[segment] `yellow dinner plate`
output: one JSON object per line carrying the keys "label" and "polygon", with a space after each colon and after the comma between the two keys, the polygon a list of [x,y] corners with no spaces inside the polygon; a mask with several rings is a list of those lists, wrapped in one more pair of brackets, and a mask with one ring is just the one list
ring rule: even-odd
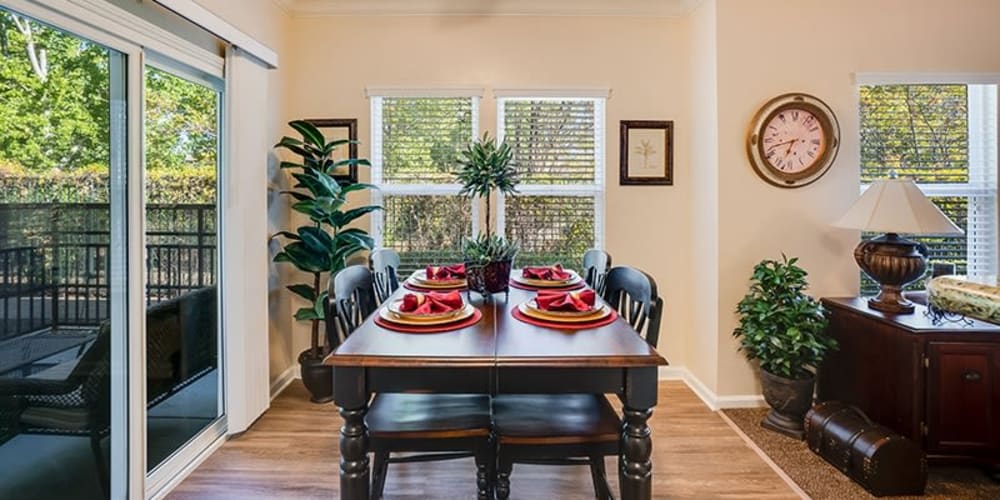
{"label": "yellow dinner plate", "polygon": [[602,304],[599,309],[585,316],[574,316],[570,317],[564,316],[554,315],[548,312],[529,307],[527,303],[523,303],[518,306],[520,311],[527,316],[536,319],[552,322],[575,323],[582,323],[596,321],[605,318],[611,314],[611,308],[605,304]]}
{"label": "yellow dinner plate", "polygon": [[592,309],[585,311],[558,311],[546,310],[539,308],[535,299],[532,299],[525,303],[527,307],[541,314],[560,317],[577,317],[592,316],[602,308],[604,304],[599,301],[595,301],[595,304]]}
{"label": "yellow dinner plate", "polygon": [[417,314],[410,312],[404,312],[400,310],[404,299],[397,299],[386,306],[389,312],[401,318],[412,320],[422,321],[442,319],[447,319],[459,315],[464,309],[464,303],[463,307],[455,310],[441,313],[425,314]]}
{"label": "yellow dinner plate", "polygon": [[570,278],[563,280],[541,280],[524,277],[521,271],[518,271],[512,274],[512,279],[516,282],[525,285],[544,288],[549,287],[563,287],[577,284],[583,281],[575,271],[569,270],[563,270],[571,274]]}
{"label": "yellow dinner plate", "polygon": [[402,317],[397,314],[390,311],[386,306],[379,309],[379,315],[384,320],[403,325],[420,326],[428,326],[452,323],[466,319],[474,314],[475,308],[470,304],[466,304],[464,308],[457,314],[442,318],[430,318],[416,319],[416,317]]}
{"label": "yellow dinner plate", "polygon": [[439,280],[428,280],[426,277],[426,270],[417,270],[408,279],[410,283],[418,287],[438,289],[450,289],[461,288],[467,286],[466,279]]}

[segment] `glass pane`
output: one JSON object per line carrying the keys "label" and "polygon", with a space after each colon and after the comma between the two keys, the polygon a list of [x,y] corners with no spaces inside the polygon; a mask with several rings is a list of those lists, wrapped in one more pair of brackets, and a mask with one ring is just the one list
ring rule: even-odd
{"label": "glass pane", "polygon": [[860,128],[862,171],[862,183],[867,184],[876,179],[887,177],[890,170],[896,170],[900,176],[912,177],[917,183],[967,183],[969,178],[968,90],[966,85],[881,85],[860,87]]}
{"label": "glass pane", "polygon": [[528,184],[594,184],[596,161],[595,118],[595,103],[591,100],[509,100],[504,103],[504,139],[514,150],[514,161],[521,173],[521,181]]}
{"label": "glass pane", "polygon": [[[8,11],[0,10],[0,297],[0,465],[0,498],[34,499],[65,498],[69,491],[74,499],[108,499],[111,422],[111,378],[122,372],[116,362],[112,370],[111,335],[124,335],[123,325],[111,324],[110,244],[111,240],[110,171],[112,145],[110,96],[123,91],[121,79],[113,83],[111,65],[121,67],[124,55]],[[117,281],[114,296],[122,296]]]}
{"label": "glass pane", "polygon": [[217,269],[217,217],[216,208],[219,93],[213,89],[151,67],[146,67],[146,163],[145,167],[146,207],[147,465],[150,471],[221,415],[219,372],[219,353]]}
{"label": "glass pane", "polygon": [[522,195],[505,198],[505,215],[506,237],[518,240],[521,249],[515,260],[518,266],[533,265],[548,265],[560,263],[567,267],[579,270],[582,263],[583,252],[595,245],[594,197],[567,196],[532,196]]}
{"label": "glass pane", "polygon": [[467,146],[472,135],[472,98],[387,98],[382,98],[383,144],[383,180],[388,183],[447,184],[455,183],[453,172],[459,152]]}
{"label": "glass pane", "polygon": [[387,195],[383,197],[384,216],[383,247],[395,249],[399,253],[401,261],[399,274],[404,277],[420,266],[437,263],[443,264],[462,261],[462,240],[471,235],[471,218],[470,201],[456,196],[392,195]]}

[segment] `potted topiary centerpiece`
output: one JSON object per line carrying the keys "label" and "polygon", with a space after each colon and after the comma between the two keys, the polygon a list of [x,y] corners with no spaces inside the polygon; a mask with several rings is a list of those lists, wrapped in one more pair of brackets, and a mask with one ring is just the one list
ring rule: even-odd
{"label": "potted topiary centerpiece", "polygon": [[741,349],[749,360],[758,360],[765,401],[772,407],[760,425],[766,428],[799,439],[804,436],[804,416],[812,405],[816,369],[827,353],[836,347],[836,341],[824,333],[827,322],[821,303],[802,292],[807,288],[806,271],[796,265],[797,258],[789,259],[783,255],[781,261],[763,260],[754,267],[749,291],[736,307],[740,318],[740,325],[732,334],[741,341]]}
{"label": "potted topiary centerpiece", "polygon": [[463,249],[468,287],[486,296],[509,289],[509,280],[514,257],[518,250],[518,244],[491,232],[491,198],[494,192],[510,195],[515,194],[519,178],[516,168],[512,165],[513,153],[509,145],[504,142],[499,144],[485,132],[482,138],[471,143],[460,155],[456,177],[462,186],[460,195],[474,199],[481,198],[485,200],[486,212],[486,231],[475,237],[466,239]]}
{"label": "potted topiary centerpiece", "polygon": [[353,221],[381,207],[368,205],[344,210],[348,194],[375,187],[369,184],[357,183],[341,185],[330,175],[336,168],[353,165],[370,165],[365,159],[350,159],[335,161],[330,157],[336,148],[351,143],[347,140],[327,142],[320,130],[307,121],[293,121],[288,124],[302,135],[302,139],[284,136],[275,147],[287,149],[302,158],[302,163],[282,162],[280,168],[293,170],[292,177],[297,181],[293,189],[281,192],[294,199],[291,209],[308,217],[309,223],[296,228],[295,232],[280,231],[271,238],[284,238],[283,250],[274,257],[274,262],[287,262],[311,276],[311,282],[291,285],[286,288],[309,303],[295,312],[294,319],[311,323],[311,346],[298,356],[303,381],[310,393],[312,402],[329,402],[332,398],[332,368],[321,363],[334,345],[323,345],[320,341],[320,322],[325,320],[325,305],[328,294],[324,287],[324,281],[344,268],[349,257],[373,246],[373,239],[362,229],[345,227]]}

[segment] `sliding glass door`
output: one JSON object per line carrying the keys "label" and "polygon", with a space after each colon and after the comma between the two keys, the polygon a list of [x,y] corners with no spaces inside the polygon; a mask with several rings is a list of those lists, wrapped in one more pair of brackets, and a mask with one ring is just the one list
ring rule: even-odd
{"label": "sliding glass door", "polygon": [[0,9],[0,465],[0,498],[35,499],[75,498],[84,500],[109,498],[113,473],[120,482],[125,479],[110,466],[112,435],[117,441],[125,436],[124,422],[112,418],[112,408],[124,408],[124,390],[112,390],[113,383],[121,384],[127,367],[113,355],[113,344],[123,345],[128,331],[125,319],[125,185],[111,180],[125,178],[125,55],[81,37],[51,27],[17,13]]}
{"label": "sliding glass door", "polygon": [[147,444],[147,470],[153,470],[223,414],[219,354],[220,350],[218,268],[218,179],[221,81],[191,72],[182,76],[171,67],[145,67],[145,169],[145,255]]}

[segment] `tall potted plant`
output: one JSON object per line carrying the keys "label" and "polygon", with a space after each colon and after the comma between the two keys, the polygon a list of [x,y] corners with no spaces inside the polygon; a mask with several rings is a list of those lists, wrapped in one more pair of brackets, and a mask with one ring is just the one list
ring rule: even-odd
{"label": "tall potted plant", "polygon": [[494,192],[510,195],[515,194],[519,178],[518,172],[512,163],[513,152],[506,142],[499,143],[486,132],[481,138],[469,144],[460,154],[456,178],[462,186],[460,195],[474,199],[481,198],[485,200],[486,212],[486,231],[475,237],[466,239],[463,248],[467,279],[469,288],[486,296],[495,293],[508,290],[510,274],[514,257],[518,250],[518,242],[506,240],[502,235],[494,234],[491,228],[491,198]]}
{"label": "tall potted plant", "polygon": [[763,260],[754,267],[749,291],[736,307],[741,320],[739,326],[732,334],[740,340],[742,350],[748,359],[759,361],[764,396],[771,409],[761,423],[763,427],[799,439],[804,436],[804,415],[812,405],[816,369],[827,353],[836,347],[836,341],[825,333],[827,322],[821,303],[802,292],[807,288],[806,271],[797,266],[797,258],[788,258],[783,255],[781,261]]}
{"label": "tall potted plant", "polygon": [[332,154],[338,147],[350,144],[349,140],[327,141],[319,129],[307,121],[293,121],[288,124],[302,135],[302,139],[284,136],[275,147],[285,149],[302,158],[301,162],[281,162],[281,168],[290,169],[296,182],[293,189],[281,192],[294,199],[291,209],[308,217],[309,223],[298,227],[293,231],[280,231],[271,237],[283,239],[282,249],[274,258],[274,262],[285,262],[312,276],[310,282],[290,285],[285,288],[309,303],[295,312],[294,319],[311,323],[311,346],[298,356],[303,381],[315,402],[329,402],[332,398],[332,369],[321,362],[333,347],[320,342],[320,322],[325,320],[325,307],[328,293],[323,287],[329,277],[343,269],[348,258],[360,251],[373,248],[373,240],[364,229],[346,227],[353,221],[381,207],[369,205],[344,210],[348,194],[375,187],[369,184],[357,183],[341,185],[330,175],[338,167],[354,165],[370,165],[366,159],[332,160]]}

